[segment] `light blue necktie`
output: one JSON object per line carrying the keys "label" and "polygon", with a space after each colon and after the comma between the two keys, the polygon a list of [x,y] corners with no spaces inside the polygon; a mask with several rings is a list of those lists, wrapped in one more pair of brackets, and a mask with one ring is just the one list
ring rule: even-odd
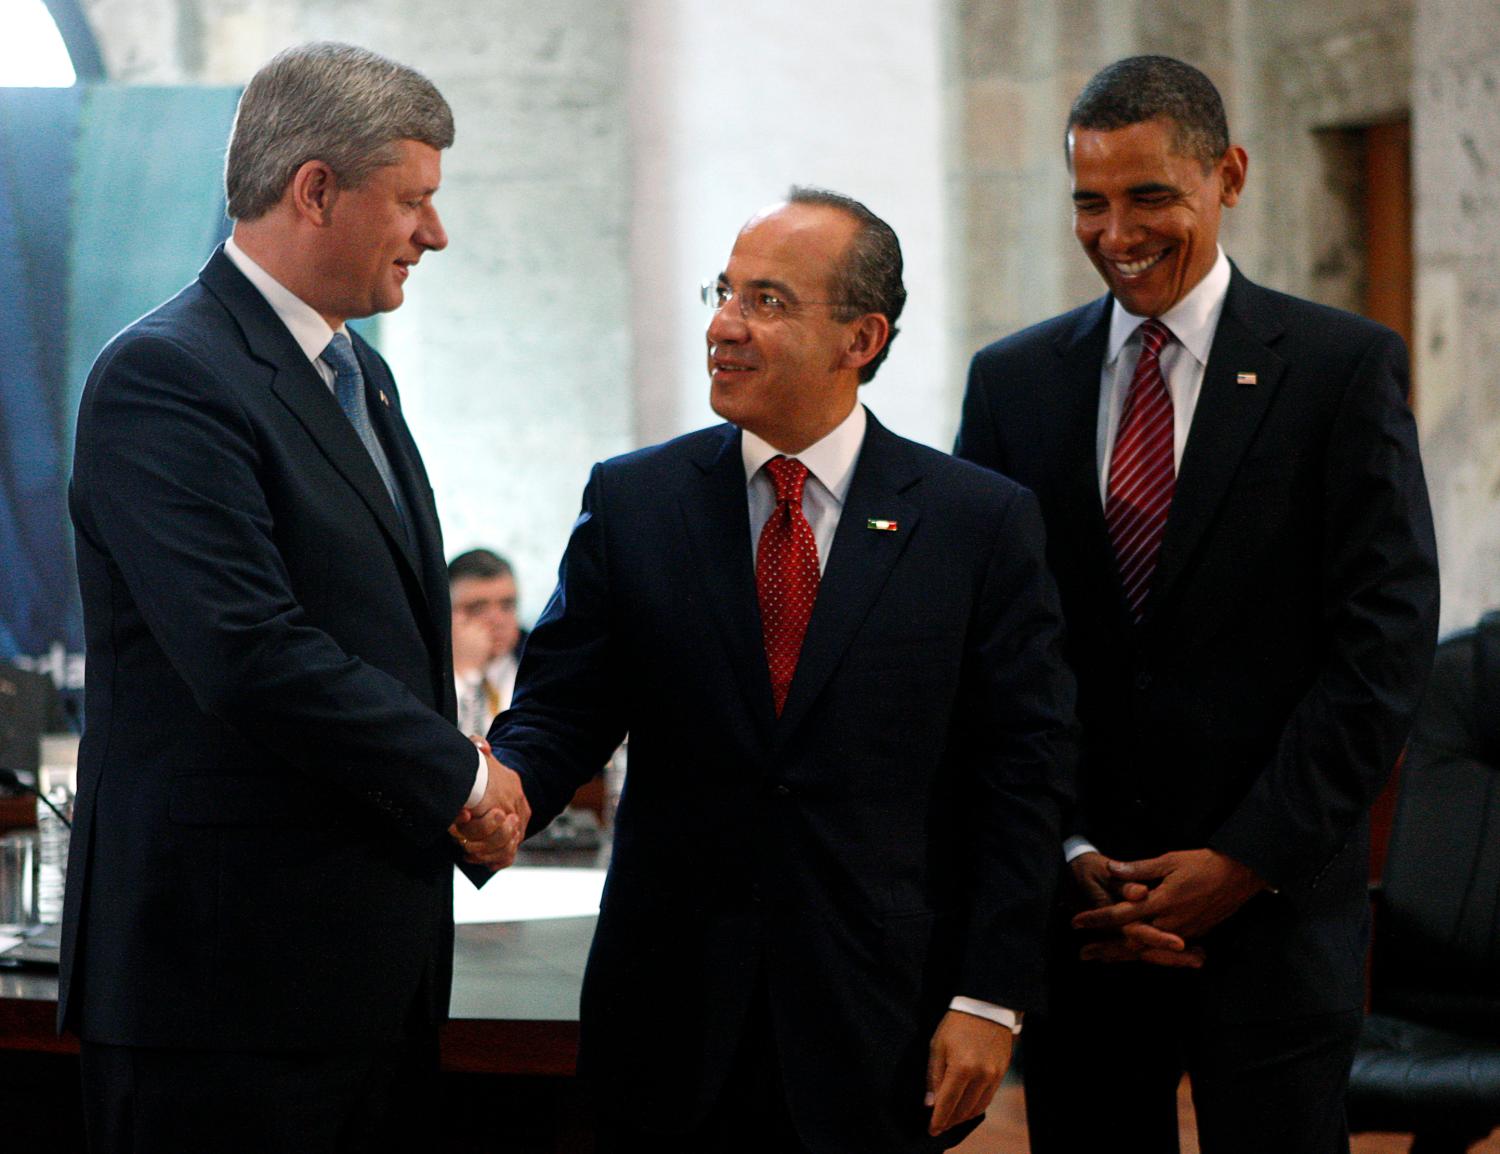
{"label": "light blue necktie", "polygon": [[348,336],[341,332],[336,332],[320,357],[335,373],[334,389],[337,401],[351,423],[374,463],[394,504],[396,512],[410,543],[411,534],[394,475],[387,456],[371,422],[368,411],[364,377]]}

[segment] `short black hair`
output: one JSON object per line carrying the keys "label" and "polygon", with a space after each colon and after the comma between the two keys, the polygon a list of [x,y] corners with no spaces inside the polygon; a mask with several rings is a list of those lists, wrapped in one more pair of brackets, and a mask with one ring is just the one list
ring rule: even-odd
{"label": "short black hair", "polygon": [[1207,169],[1224,155],[1230,144],[1226,114],[1219,92],[1203,71],[1174,58],[1157,55],[1142,55],[1122,59],[1103,68],[1090,79],[1071,106],[1064,143],[1071,166],[1069,139],[1074,128],[1110,131],[1153,120],[1166,118],[1175,126],[1174,148],[1179,155],[1199,160]]}
{"label": "short black hair", "polygon": [[788,191],[788,204],[817,205],[833,208],[851,216],[860,226],[839,265],[830,271],[831,285],[844,321],[869,313],[882,313],[889,321],[889,332],[885,345],[860,371],[860,384],[870,381],[886,357],[898,332],[897,321],[904,307],[907,295],[903,280],[903,260],[898,238],[890,226],[862,203],[846,195],[822,188],[795,185]]}
{"label": "short black hair", "polygon": [[513,567],[506,558],[489,549],[476,548],[457,555],[448,564],[448,578],[450,586],[459,580],[466,579],[488,580],[514,575]]}

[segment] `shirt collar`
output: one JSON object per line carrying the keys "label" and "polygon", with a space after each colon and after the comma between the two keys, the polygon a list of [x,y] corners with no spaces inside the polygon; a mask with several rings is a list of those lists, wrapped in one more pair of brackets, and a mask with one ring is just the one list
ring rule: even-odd
{"label": "shirt collar", "polygon": [[[286,288],[244,252],[231,235],[224,244],[225,255],[262,295],[291,334],[301,350],[315,366],[335,333],[317,311]],[[341,325],[338,331],[347,333],[347,329]]]}
{"label": "shirt collar", "polygon": [[[846,497],[867,426],[866,411],[862,404],[856,403],[847,417],[829,433],[796,456],[841,505]],[[742,455],[747,485],[767,462],[775,456],[786,455],[752,432],[742,430]]]}
{"label": "shirt collar", "polygon": [[[1206,365],[1214,334],[1227,294],[1232,268],[1222,248],[1218,246],[1216,261],[1204,278],[1176,304],[1159,318],[1171,331],[1176,340],[1202,365]],[[1113,306],[1107,354],[1109,363],[1113,363],[1118,357],[1122,348],[1146,318],[1133,315],[1116,299]]]}

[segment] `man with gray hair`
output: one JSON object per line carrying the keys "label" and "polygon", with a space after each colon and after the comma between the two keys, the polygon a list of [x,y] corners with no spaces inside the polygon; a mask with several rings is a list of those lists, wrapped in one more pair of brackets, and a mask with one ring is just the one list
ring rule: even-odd
{"label": "man with gray hair", "polygon": [[429,1145],[438,1025],[446,1011],[451,970],[453,862],[464,858],[477,878],[511,861],[527,812],[514,778],[455,730],[448,591],[437,512],[387,364],[344,322],[398,307],[418,260],[448,243],[433,202],[453,128],[447,102],[419,73],[361,48],[319,43],[282,52],[249,82],[228,149],[226,181],[233,236],[183,292],[117,336],[98,357],[81,400],[71,495],[88,653],[87,709],[64,922],[59,1019],[80,1036],[89,1145],[94,1151],[356,1151]]}

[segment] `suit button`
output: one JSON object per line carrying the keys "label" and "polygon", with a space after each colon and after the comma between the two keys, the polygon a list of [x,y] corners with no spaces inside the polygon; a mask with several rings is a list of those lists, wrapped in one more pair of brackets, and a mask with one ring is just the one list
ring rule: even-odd
{"label": "suit button", "polygon": [[1135,675],[1134,683],[1136,688],[1140,690],[1145,690],[1149,688],[1152,683],[1152,676],[1149,672],[1141,671]]}

